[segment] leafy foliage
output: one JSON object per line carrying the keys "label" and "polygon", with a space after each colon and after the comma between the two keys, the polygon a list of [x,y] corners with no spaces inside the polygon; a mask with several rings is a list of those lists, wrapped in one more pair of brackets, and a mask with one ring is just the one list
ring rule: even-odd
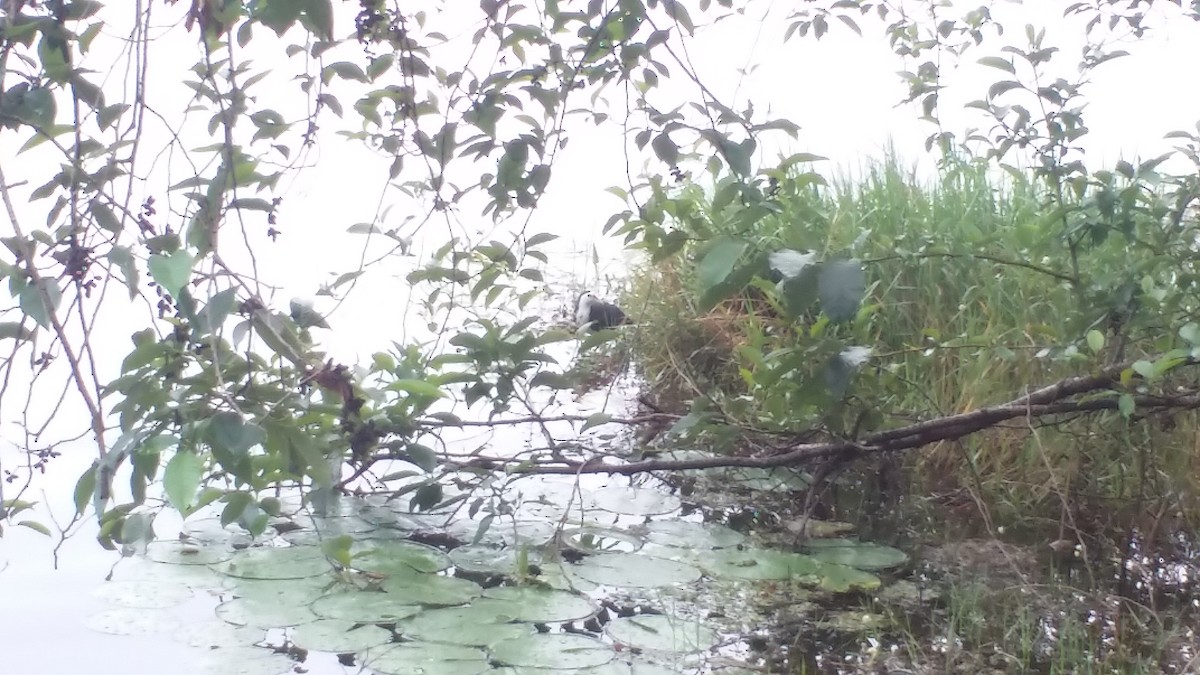
{"label": "leafy foliage", "polygon": [[[62,0],[8,5],[0,13],[0,133],[25,140],[19,152],[40,162],[26,176],[30,191],[0,173],[0,192],[13,224],[0,267],[14,310],[0,332],[13,349],[2,367],[15,373],[18,351],[29,352],[28,382],[59,375],[77,395],[99,454],[73,492],[79,514],[92,503],[107,547],[152,539],[154,509],[146,488],[161,480],[168,503],[187,514],[212,503],[224,504],[221,520],[261,533],[279,504],[268,488],[300,484],[315,496],[339,489],[382,458],[407,461],[414,469],[384,478],[417,509],[436,509],[469,499],[447,489],[450,464],[436,451],[438,431],[465,422],[439,406],[449,398],[490,405],[490,416],[533,409],[534,396],[573,385],[548,348],[575,336],[544,324],[530,309],[539,297],[551,234],[473,241],[452,234],[405,279],[418,292],[433,335],[377,353],[363,366],[336,363],[319,349],[309,330],[330,324],[306,304],[275,310],[254,257],[284,234],[278,215],[283,185],[301,171],[313,146],[336,133],[390,159],[388,180],[412,215],[398,228],[377,221],[350,225],[346,235],[389,247],[381,261],[406,256],[420,227],[475,209],[498,222],[535,210],[552,181],[556,157],[578,122],[604,123],[629,95],[627,129],[635,148],[658,160],[636,183],[612,190],[626,203],[606,229],[657,264],[680,266],[697,313],[741,298],[783,328],[738,347],[739,378],[760,400],[729,402],[720,419],[799,432],[817,426],[847,438],[882,424],[887,398],[850,409],[861,385],[891,386],[886,375],[864,367],[885,337],[874,330],[887,282],[849,240],[829,247],[812,226],[830,220],[803,200],[827,187],[815,155],[799,152],[772,164],[761,159],[767,141],[797,134],[797,123],[737,110],[712,95],[677,51],[699,28],[743,11],[742,3],[664,0],[519,5],[487,0],[472,8],[471,56],[456,59],[444,28],[449,10],[363,1],[352,21],[332,0],[167,4],[195,38],[196,63],[178,76],[191,95],[183,125],[159,148],[146,150],[145,120],[156,115],[141,69],[121,101],[90,66],[94,43],[116,19],[119,2]],[[964,154],[1019,175],[1017,158],[1032,160],[1041,221],[1014,236],[1032,239],[1024,250],[1003,252],[1010,263],[1058,246],[1067,266],[1023,265],[1065,286],[1074,299],[1070,329],[1050,337],[1048,348],[1070,365],[1118,364],[1137,351],[1112,399],[1127,419],[1137,414],[1132,392],[1163,380],[1196,357],[1194,224],[1195,170],[1164,175],[1165,157],[1092,171],[1080,159],[1086,77],[1122,53],[1103,48],[1105,10],[1140,32],[1141,11],[1114,2],[1068,8],[1086,17],[1093,38],[1074,81],[1051,75],[1061,55],[1036,28],[978,60],[998,76],[973,104],[989,128],[959,137],[941,128],[928,138],[950,172]],[[787,36],[823,37],[838,23],[865,35],[875,14],[896,53],[918,65],[902,75],[924,118],[937,125],[942,54],[957,59],[1002,37],[985,7],[954,18],[916,16],[883,2],[807,2],[790,17]],[[116,373],[99,354],[99,335],[118,326],[131,341]],[[979,253],[897,240],[889,243],[903,260]],[[186,155],[187,174],[158,182],[149,154]],[[365,264],[324,284],[318,293],[342,300],[368,270]],[[660,84],[674,77],[700,84],[697,100],[681,99]],[[1199,137],[1179,131],[1180,156],[1200,166]],[[149,17],[134,18],[137,49],[150,49]],[[936,342],[947,350],[978,337],[970,333]],[[128,500],[113,486],[119,471],[129,474]],[[243,54],[283,55],[269,68]],[[19,512],[19,497],[4,500],[6,519]],[[712,421],[710,400],[699,401],[696,415]],[[267,85],[276,78],[295,84],[289,93]],[[124,285],[130,303],[105,291]]]}

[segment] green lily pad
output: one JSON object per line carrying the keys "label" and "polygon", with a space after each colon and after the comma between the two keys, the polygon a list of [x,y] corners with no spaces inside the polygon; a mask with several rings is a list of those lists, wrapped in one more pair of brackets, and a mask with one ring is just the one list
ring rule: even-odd
{"label": "green lily pad", "polygon": [[331,570],[331,564],[318,547],[270,547],[251,549],[238,552],[228,560],[212,567],[218,571],[229,576],[248,579],[298,579],[323,575]]}
{"label": "green lily pad", "polygon": [[356,586],[347,583],[333,573],[326,573],[325,575],[285,580],[236,579],[231,591],[237,597],[293,606],[307,605],[322,596],[341,591],[358,590]]}
{"label": "green lily pad", "polygon": [[635,615],[615,619],[605,627],[606,633],[617,642],[636,649],[660,651],[681,654],[708,650],[717,644],[719,638],[713,630],[696,621],[663,615]]}
{"label": "green lily pad", "polygon": [[[453,549],[448,556],[456,567],[469,572],[503,574],[514,574],[517,569],[519,549],[513,548],[498,548],[482,545],[468,545]],[[535,549],[528,549],[528,560],[531,564],[541,562],[541,555]]]}
{"label": "green lily pad", "polygon": [[593,502],[595,506],[609,512],[626,515],[661,515],[675,512],[682,506],[679,498],[653,488],[641,487],[610,486],[594,491]]}
{"label": "green lily pad", "polygon": [[254,647],[225,647],[210,651],[200,661],[200,675],[284,675],[290,673],[296,664],[285,655],[271,652],[265,649]]}
{"label": "green lily pad", "polygon": [[437,609],[426,611],[398,623],[396,631],[406,638],[459,645],[485,647],[501,641],[520,638],[534,631],[529,624],[508,623],[508,617],[496,613],[496,607],[469,605],[464,607]]}
{"label": "green lily pad", "polygon": [[182,565],[207,565],[228,560],[233,554],[233,550],[220,545],[204,544],[196,542],[187,542],[176,540],[162,540],[152,542],[147,546],[146,556],[155,562]]}
{"label": "green lily pad", "polygon": [[315,615],[323,618],[364,623],[392,623],[420,612],[422,607],[405,604],[403,599],[389,593],[374,591],[346,591],[323,596],[312,602],[311,608]]}
{"label": "green lily pad", "polygon": [[474,603],[478,610],[480,606],[515,621],[539,623],[561,623],[585,618],[594,614],[598,609],[594,603],[586,597],[566,591],[549,589],[533,586],[508,586],[490,588],[483,591],[484,599]]}
{"label": "green lily pad", "polygon": [[642,548],[643,542],[633,535],[621,530],[596,526],[565,528],[562,533],[563,541],[566,545],[576,550],[587,553],[610,552],[636,552]]}
{"label": "green lily pad", "polygon": [[871,573],[851,567],[832,563],[822,563],[819,573],[819,580],[817,585],[820,589],[836,593],[847,592],[854,590],[869,591],[877,589],[881,584],[881,580]]}
{"label": "green lily pad", "polygon": [[534,634],[523,637],[504,641],[493,646],[491,650],[493,659],[503,664],[518,667],[573,669],[599,666],[611,661],[615,653],[612,647],[598,640],[580,635],[568,634]]}
{"label": "green lily pad", "polygon": [[379,526],[356,517],[334,517],[332,518],[310,518],[298,519],[294,521],[302,528],[285,532],[279,535],[285,540],[294,545],[305,545],[318,546],[324,541],[344,534],[359,535],[376,531]]}
{"label": "green lily pad", "polygon": [[589,556],[579,564],[569,568],[571,574],[596,584],[629,588],[642,588],[674,585],[694,582],[702,576],[698,568],[688,564],[645,555],[629,553],[605,553]]}
{"label": "green lily pad", "polygon": [[807,556],[799,554],[767,549],[745,548],[747,549],[721,549],[698,556],[697,562],[710,575],[717,578],[755,580],[785,580],[800,577],[809,579],[815,583],[818,579],[818,571],[821,567],[821,563]]}
{"label": "green lily pad", "polygon": [[483,590],[480,585],[470,580],[454,577],[420,573],[394,575],[382,582],[382,588],[398,602],[418,605],[441,606],[452,606],[466,603],[479,596]]}
{"label": "green lily pad", "polygon": [[698,523],[683,521],[654,521],[640,528],[645,531],[649,541],[662,546],[692,549],[711,549],[732,547],[746,542],[746,536],[728,527],[713,523]]}
{"label": "green lily pad", "polygon": [[318,618],[308,606],[281,604],[277,602],[247,598],[237,598],[218,605],[215,614],[221,619],[229,623],[240,626],[249,626],[266,629],[294,626],[314,621]]}
{"label": "green lily pad", "polygon": [[368,650],[363,659],[364,664],[373,670],[384,675],[478,675],[492,670],[485,653],[479,649],[457,645],[420,642],[408,642]]}
{"label": "green lily pad", "polygon": [[369,540],[356,544],[355,549],[362,545],[362,550],[352,550],[352,566],[358,570],[390,575],[411,573],[413,571],[431,573],[443,570],[452,565],[451,559],[443,552],[433,547],[406,540],[389,541],[381,540]]}
{"label": "green lily pad", "polygon": [[820,561],[844,565],[867,571],[883,570],[900,566],[908,561],[907,553],[892,547],[849,539],[818,539],[807,542],[808,555]]}
{"label": "green lily pad", "polygon": [[300,625],[293,629],[290,638],[292,642],[301,648],[336,653],[351,653],[389,643],[392,639],[391,631],[375,625],[360,625],[355,622],[332,619],[321,619],[316,621]]}
{"label": "green lily pad", "polygon": [[180,604],[193,596],[192,589],[183,584],[164,581],[110,581],[102,584],[92,593],[97,597],[125,607],[138,608],[169,608]]}
{"label": "green lily pad", "polygon": [[178,626],[178,621],[164,610],[152,609],[119,608],[100,612],[88,617],[86,623],[89,628],[98,632],[114,635],[146,635],[171,632]]}
{"label": "green lily pad", "polygon": [[177,641],[191,646],[212,649],[223,647],[252,646],[264,638],[265,630],[247,626],[236,626],[220,620],[211,620],[198,623],[186,624],[173,633],[172,637]]}

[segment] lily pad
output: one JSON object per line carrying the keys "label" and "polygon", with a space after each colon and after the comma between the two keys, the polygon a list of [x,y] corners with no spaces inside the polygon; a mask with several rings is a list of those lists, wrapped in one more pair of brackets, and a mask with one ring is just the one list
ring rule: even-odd
{"label": "lily pad", "polygon": [[86,623],[89,628],[98,632],[114,635],[147,635],[174,631],[179,622],[164,610],[152,609],[119,608],[100,612],[89,616]]}
{"label": "lily pad", "polygon": [[203,675],[284,675],[291,672],[296,663],[283,654],[274,653],[265,649],[254,647],[227,647],[212,650],[201,659],[199,672]]}
{"label": "lily pad", "polygon": [[850,566],[858,569],[871,571],[889,569],[905,564],[908,560],[907,554],[900,550],[892,547],[849,539],[818,539],[806,543],[808,555],[821,561]]}
{"label": "lily pad", "polygon": [[478,675],[492,670],[485,653],[479,649],[450,644],[439,644],[420,642],[410,642],[368,650],[363,659],[364,664],[373,670],[384,675]]}
{"label": "lily pad", "polygon": [[610,552],[636,552],[642,548],[643,542],[633,535],[621,530],[596,526],[586,526],[564,529],[562,535],[564,543],[575,550],[587,553]]}
{"label": "lily pad", "polygon": [[246,598],[237,598],[218,605],[216,609],[216,615],[226,622],[240,626],[249,626],[266,629],[294,626],[314,621],[318,618],[307,605],[289,605],[271,601]]}
{"label": "lily pad", "polygon": [[397,632],[407,638],[458,645],[486,647],[498,642],[520,638],[534,631],[528,624],[507,623],[508,617],[497,614],[496,607],[469,605],[462,607],[428,610],[398,623]]}
{"label": "lily pad", "polygon": [[681,506],[681,499],[653,488],[641,487],[610,486],[594,491],[593,498],[595,506],[609,512],[626,515],[661,515],[676,512]]}
{"label": "lily pad", "polygon": [[881,580],[871,573],[851,567],[832,563],[822,563],[819,575],[818,587],[823,590],[840,593],[854,590],[869,591],[877,589],[881,584]]}
{"label": "lily pad", "polygon": [[431,573],[443,570],[452,565],[451,559],[443,552],[433,547],[406,540],[389,541],[379,540],[370,540],[360,543],[366,550],[352,550],[352,566],[359,570],[388,575],[409,573],[413,571]]}
{"label": "lily pad", "polygon": [[702,576],[698,568],[688,564],[645,555],[628,553],[606,553],[587,557],[583,562],[568,569],[574,575],[597,584],[627,588],[641,588],[667,586],[694,582]]}
{"label": "lily pad", "polygon": [[[513,548],[498,548],[482,545],[468,545],[456,548],[450,552],[449,556],[454,565],[461,569],[469,572],[503,574],[514,574],[517,570],[519,549]],[[542,557],[536,550],[528,549],[528,563],[539,563]]]}
{"label": "lily pad", "polygon": [[799,554],[767,549],[745,548],[747,549],[723,549],[705,553],[696,560],[708,574],[718,578],[756,580],[785,580],[798,577],[809,578],[814,582],[818,580],[817,574],[823,564],[809,557]]}
{"label": "lily pad", "polygon": [[177,641],[191,646],[212,649],[220,647],[252,646],[263,639],[266,630],[247,626],[236,626],[220,620],[211,620],[203,622],[183,625],[171,636]]}
{"label": "lily pad", "polygon": [[251,579],[272,579],[276,580],[297,579],[322,575],[331,570],[331,564],[317,547],[268,547],[252,549],[238,552],[228,560],[213,566],[217,571],[233,577]]}
{"label": "lily pad", "polygon": [[611,661],[615,653],[612,647],[598,640],[580,635],[568,634],[534,634],[523,637],[504,641],[495,645],[491,650],[494,660],[506,665],[521,667],[575,669],[599,666]]}
{"label": "lily pad", "polygon": [[486,589],[483,593],[484,599],[474,603],[477,609],[482,607],[514,621],[541,623],[552,623],[567,622],[588,617],[599,610],[592,601],[583,596],[566,591],[549,589],[532,586],[509,586]]}
{"label": "lily pad", "polygon": [[746,542],[746,536],[728,527],[713,523],[698,523],[683,521],[671,521],[654,521],[642,527],[646,532],[648,540],[658,545],[691,549],[711,549],[732,547]]}
{"label": "lily pad", "polygon": [[403,599],[389,593],[374,591],[348,591],[323,596],[314,601],[311,606],[312,611],[321,618],[366,623],[392,623],[420,612],[422,607],[405,604]]}
{"label": "lily pad", "polygon": [[341,591],[358,590],[356,586],[345,582],[333,573],[328,573],[323,575],[298,579],[282,580],[236,579],[231,591],[237,597],[295,606],[307,605],[321,596]]}
{"label": "lily pad", "polygon": [[470,580],[454,577],[420,573],[394,575],[383,582],[382,587],[396,602],[419,605],[448,606],[463,604],[479,596],[483,590],[480,585]]}
{"label": "lily pad", "polygon": [[359,534],[370,533],[378,530],[379,526],[356,517],[333,517],[331,518],[303,518],[295,521],[301,528],[285,532],[280,535],[283,539],[295,545],[306,545],[319,546],[321,542],[344,534]]}
{"label": "lily pad", "polygon": [[332,619],[322,619],[297,626],[292,632],[290,638],[292,642],[301,648],[336,653],[347,653],[360,651],[388,643],[393,639],[391,631],[375,625],[360,625],[355,622]]}
{"label": "lily pad", "polygon": [[92,593],[96,596],[124,607],[139,608],[169,608],[180,604],[193,596],[192,589],[183,584],[163,581],[110,581],[104,583]]}
{"label": "lily pad", "polygon": [[696,621],[663,615],[635,615],[615,619],[606,626],[605,631],[615,641],[632,648],[684,654],[707,650],[716,645],[718,641],[717,634],[711,629]]}
{"label": "lily pad", "polygon": [[146,556],[155,562],[182,565],[205,565],[227,561],[233,554],[233,550],[221,545],[207,544],[174,540],[162,540],[152,542],[147,546]]}

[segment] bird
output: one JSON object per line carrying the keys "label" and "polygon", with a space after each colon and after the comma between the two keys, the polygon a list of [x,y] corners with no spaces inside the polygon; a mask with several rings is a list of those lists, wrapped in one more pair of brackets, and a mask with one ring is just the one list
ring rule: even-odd
{"label": "bird", "polygon": [[600,300],[590,291],[585,291],[578,296],[575,317],[580,328],[585,328],[590,332],[612,328],[627,323],[628,319],[622,310],[614,304]]}

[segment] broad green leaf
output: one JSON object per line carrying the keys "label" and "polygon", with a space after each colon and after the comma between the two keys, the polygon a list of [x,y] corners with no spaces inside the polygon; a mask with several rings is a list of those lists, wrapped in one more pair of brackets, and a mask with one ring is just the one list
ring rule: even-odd
{"label": "broad green leaf", "polygon": [[424,380],[412,379],[399,379],[389,385],[389,389],[404,391],[411,394],[436,398],[443,398],[444,394],[438,386]]}
{"label": "broad green leaf", "polygon": [[856,316],[866,289],[866,279],[861,263],[855,260],[827,261],[822,265],[818,274],[818,291],[822,309],[832,322],[838,323],[851,320]]}
{"label": "broad green leaf", "polygon": [[131,299],[137,298],[139,287],[139,273],[131,252],[128,247],[118,245],[112,247],[108,255],[110,262],[116,266],[123,276]]}
{"label": "broad green leaf", "polygon": [[28,283],[21,291],[19,295],[19,303],[22,310],[40,326],[49,329],[52,325],[51,317],[57,309],[61,302],[61,291],[56,280],[51,278],[42,278],[39,283]]}
{"label": "broad green leaf", "polygon": [[92,499],[97,483],[97,464],[93,462],[92,466],[83,473],[78,480],[74,490],[73,497],[77,514],[81,515],[84,511],[88,503]]}
{"label": "broad green leaf", "polygon": [[438,457],[434,450],[425,445],[414,443],[410,443],[407,447],[407,452],[413,463],[428,473],[434,471],[438,465]]}
{"label": "broad green leaf", "polygon": [[10,339],[25,340],[30,339],[33,335],[32,331],[25,327],[20,322],[13,322],[5,321],[0,323],[0,339]]}
{"label": "broad green leaf", "polygon": [[697,271],[701,309],[706,311],[716,305],[729,292],[724,286],[735,270],[738,263],[751,245],[745,240],[726,236],[722,236],[716,240],[698,264]]}
{"label": "broad green leaf", "polygon": [[178,511],[185,512],[192,503],[200,483],[204,466],[204,461],[198,454],[186,451],[178,451],[167,464],[163,477],[163,486],[169,500]]}
{"label": "broad green leaf", "polygon": [[152,278],[163,290],[174,298],[178,298],[181,291],[190,278],[194,260],[190,254],[182,250],[178,250],[168,255],[154,254],[149,257],[149,270]]}
{"label": "broad green leaf", "polygon": [[[1088,345],[1093,354],[1099,354],[1104,347],[1105,341],[1104,335],[1100,331],[1093,329],[1088,332],[1086,337]],[[1190,324],[1194,326],[1196,324]]]}
{"label": "broad green leaf", "polygon": [[1015,75],[1016,71],[1014,65],[1008,60],[1001,57],[993,56],[987,56],[982,58],[978,59],[978,63],[989,67],[999,69]]}
{"label": "broad green leaf", "polygon": [[581,428],[579,433],[582,433],[593,427],[599,426],[608,423],[612,418],[612,414],[602,413],[596,413],[589,416]]}
{"label": "broad green leaf", "polygon": [[97,224],[102,228],[114,234],[119,234],[122,228],[121,220],[117,217],[111,208],[106,204],[98,199],[93,199],[90,203],[90,210]]}

